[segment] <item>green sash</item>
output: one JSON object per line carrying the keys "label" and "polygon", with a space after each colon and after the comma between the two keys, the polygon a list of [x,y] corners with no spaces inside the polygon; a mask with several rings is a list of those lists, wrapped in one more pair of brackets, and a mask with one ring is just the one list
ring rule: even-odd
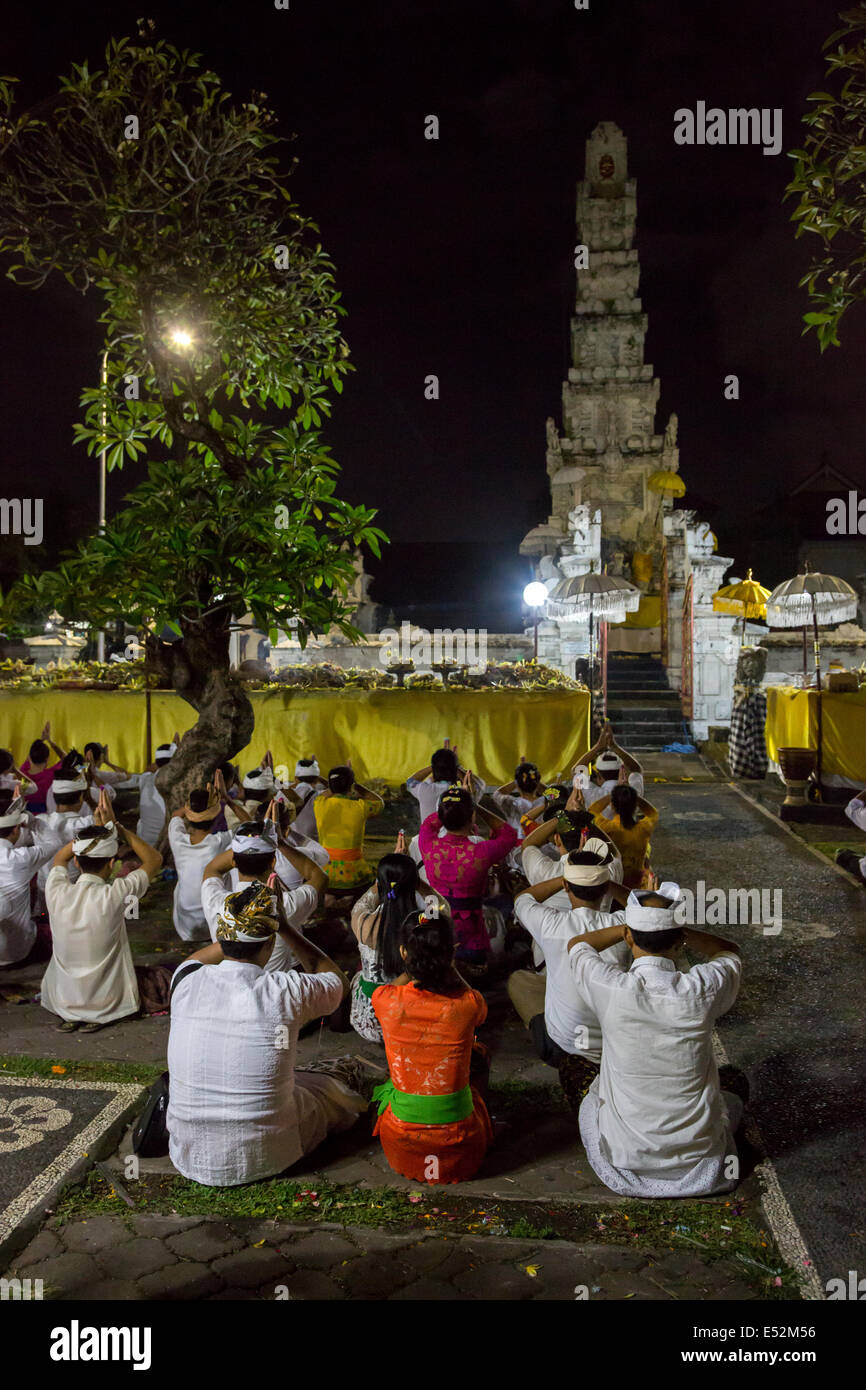
{"label": "green sash", "polygon": [[373,1102],[377,1103],[380,1116],[390,1103],[392,1114],[399,1120],[412,1124],[442,1125],[452,1123],[465,1118],[473,1113],[474,1103],[471,1089],[468,1085],[459,1091],[442,1095],[420,1095],[398,1091],[390,1077],[373,1090]]}
{"label": "green sash", "polygon": [[381,986],[382,982],[376,982],[368,980],[362,975],[359,976],[359,987],[362,993],[371,999],[374,991]]}

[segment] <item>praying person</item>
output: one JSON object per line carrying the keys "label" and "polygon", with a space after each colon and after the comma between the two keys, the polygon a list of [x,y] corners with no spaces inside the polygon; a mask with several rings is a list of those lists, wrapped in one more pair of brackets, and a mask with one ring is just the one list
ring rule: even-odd
{"label": "praying person", "polygon": [[372,994],[372,1005],[381,1027],[389,1068],[389,1078],[372,1093],[380,1112],[375,1128],[390,1168],[410,1180],[433,1184],[466,1181],[475,1176],[494,1137],[484,1097],[490,1067],[485,1050],[475,1043],[475,1030],[487,1017],[487,1005],[482,995],[468,985],[455,968],[455,936],[449,917],[412,911],[403,922],[400,952],[405,971],[391,983],[378,986]]}
{"label": "praying person", "polygon": [[[545,963],[543,1001],[527,980],[514,979],[529,972],[516,972],[509,978],[509,997],[526,1025],[539,1056],[546,1064],[557,1067],[567,1100],[576,1114],[601,1061],[602,1035],[597,1015],[575,991],[569,965],[567,944],[577,936],[592,932],[601,926],[625,923],[622,912],[610,914],[600,912],[602,901],[612,892],[622,904],[628,893],[610,879],[610,867],[598,854],[584,850],[570,850],[559,874],[521,891],[515,899],[515,915],[541,949]],[[627,967],[628,951],[620,944],[611,949],[609,960]],[[566,911],[551,905],[554,896],[560,899],[563,893],[569,902]]]}
{"label": "praying person", "polygon": [[[738,1184],[739,1164],[734,1135],[744,1112],[742,1096],[721,1090],[712,1037],[715,1021],[733,1005],[739,990],[742,967],[738,945],[705,932],[679,926],[675,916],[680,890],[676,883],[662,883],[656,891],[630,892],[624,920],[568,941],[569,964],[579,996],[599,1020],[602,1036],[601,1069],[580,1106],[580,1130],[588,1161],[596,1174],[614,1193],[635,1198],[693,1198],[729,1192]],[[709,958],[681,974],[673,959],[682,943]],[[601,955],[624,939],[634,960],[627,972]]]}
{"label": "praying person", "polygon": [[[35,814],[43,813],[46,809],[46,797],[52,781],[54,773],[61,765],[65,756],[65,752],[50,740],[50,721],[44,725],[41,737],[31,744],[28,757],[22,765],[22,770],[25,775],[36,787],[36,791],[26,796],[28,810]],[[48,765],[52,749],[57,756],[58,762]]]}
{"label": "praying person", "polygon": [[[575,783],[583,792],[588,806],[609,796],[619,781],[627,781],[642,798],[645,788],[641,763],[615,742],[610,726],[606,724],[596,744],[578,759],[574,768]],[[625,778],[620,775],[624,767]]]}
{"label": "praying person", "polygon": [[60,766],[55,770],[54,779],[47,789],[45,800],[47,813],[53,813],[58,809],[55,795],[54,784],[57,778],[75,777],[82,774],[85,780],[84,806],[91,818],[94,810],[98,806],[102,790],[104,785],[110,800],[115,800],[116,794],[114,786],[103,783],[100,775],[96,774],[94,762],[86,758],[74,748],[63,756]]}
{"label": "praying person", "polygon": [[[862,884],[866,885],[866,855],[862,856],[849,849],[840,848],[835,852],[835,862],[859,879]],[[850,800],[845,808],[845,813],[849,820],[861,830],[866,831],[866,789]]]}
{"label": "praying person", "polygon": [[[393,981],[405,969],[401,949],[401,925],[409,913],[425,907],[417,866],[406,853],[391,853],[383,856],[378,865],[376,882],[352,907],[351,928],[357,940],[361,961],[361,971],[352,979],[350,1022],[355,1031],[367,1041],[382,1043],[382,1030],[372,1006],[372,994],[379,985]],[[441,912],[446,910],[440,899]]]}
{"label": "praying person", "polygon": [[[93,812],[90,806],[84,806],[84,799],[88,790],[87,780],[82,769],[65,759],[62,767],[55,773],[51,788],[55,809],[40,813],[37,818],[39,823],[53,831],[62,845],[69,842],[82,827],[93,822]],[[44,891],[50,867],[47,861],[39,869],[37,877],[37,897],[40,904],[44,904]]]}
{"label": "praying person", "polygon": [[[61,842],[56,830],[41,822],[25,809],[25,799],[17,785],[14,789],[0,791],[0,966],[16,964],[25,960],[34,948],[39,930],[31,909],[31,878],[55,854]],[[43,934],[47,955],[48,929],[45,923]]]}
{"label": "praying person", "polygon": [[363,856],[366,825],[368,819],[380,813],[384,805],[382,797],[357,782],[350,762],[332,768],[328,775],[328,788],[315,798],[313,805],[319,840],[329,854],[328,877],[329,888],[332,893],[351,893],[368,887],[375,876],[373,869]]}
{"label": "praying person", "polygon": [[115,787],[128,781],[131,775],[129,771],[111,762],[108,758],[108,745],[102,745],[98,742],[91,741],[84,745],[84,759],[92,764],[94,772],[98,774],[98,780],[102,785]]}
{"label": "praying person", "polygon": [[315,798],[329,785],[321,776],[319,765],[315,758],[302,758],[296,762],[294,779],[292,789],[301,803],[295,822],[295,831],[311,840],[319,840],[314,809]]}
{"label": "praying person", "polygon": [[[56,1031],[95,1033],[107,1024],[139,1013],[141,1000],[126,929],[125,906],[130,896],[141,900],[160,871],[163,857],[136,835],[112,821],[109,797],[103,793],[92,824],[81,829],[72,841],[57,851],[46,884],[46,898],[52,926],[53,952],[41,984],[41,1006],[62,1019]],[[142,865],[124,877],[109,878],[122,841],[130,846]],[[67,870],[72,861],[81,875],[72,883]]]}
{"label": "praying person", "polygon": [[[439,798],[448,787],[462,781],[466,771],[458,764],[457,747],[451,748],[450,739],[446,738],[442,747],[433,752],[430,765],[418,770],[407,779],[406,789],[419,803],[420,819],[421,823],[437,810]],[[475,799],[480,799],[485,789],[485,782],[478,776],[473,778],[472,791]]]}
{"label": "praying person", "polygon": [[177,751],[180,736],[176,733],[174,739],[170,744],[159,745],[155,751],[154,760],[143,773],[130,775],[128,784],[138,788],[140,793],[139,814],[136,830],[137,836],[153,847],[157,844],[165,828],[166,811],[165,800],[156,785],[156,777],[160,770],[165,767]]}
{"label": "praying person", "polygon": [[[471,792],[471,773],[466,772],[463,787],[453,786],[440,795],[438,811],[426,818],[419,833],[419,845],[429,885],[448,902],[457,943],[457,959],[471,969],[484,970],[490,952],[490,938],[484,919],[483,900],[490,868],[505,859],[517,843],[517,833],[505,821],[476,803]],[[476,818],[480,818],[491,831],[491,839],[477,839]]]}
{"label": "praying person", "polygon": [[34,794],[38,791],[36,783],[31,781],[15,764],[13,754],[10,750],[0,749],[0,790],[14,791],[16,781],[21,783],[21,794],[26,798]]}
{"label": "praying person", "polygon": [[215,856],[227,848],[232,838],[232,831],[214,832],[214,826],[223,804],[214,783],[204,789],[195,789],[190,792],[187,804],[172,815],[168,827],[168,840],[177,873],[173,897],[173,923],[179,937],[185,941],[209,938],[210,934],[202,903],[202,880],[204,871]]}
{"label": "praying person", "polygon": [[[341,1058],[295,1070],[298,1031],[308,1022],[335,1011],[350,985],[337,965],[291,926],[281,911],[277,919],[260,911],[261,884],[253,884],[225,899],[217,918],[216,941],[195,952],[174,973],[168,1055],[170,1083],[167,1123],[172,1164],[184,1176],[203,1185],[225,1187],[276,1176],[318,1147],[330,1132],[349,1129],[366,1109],[372,1083],[367,1066],[359,1058]],[[278,936],[282,942],[284,958],[299,960],[305,972],[266,970]]]}
{"label": "praying person", "polygon": [[[629,889],[646,886],[650,872],[649,865],[652,835],[658,823],[659,814],[657,809],[624,780],[626,774],[624,766],[620,770],[620,780],[614,787],[610,795],[594,802],[589,809],[594,817],[596,825],[616,846],[621,856],[623,865],[623,882]],[[609,802],[614,815],[606,815]]]}
{"label": "praying person", "polygon": [[[285,792],[279,790],[273,799],[277,810],[277,823],[281,842],[299,851],[302,855],[327,872],[329,857],[326,849],[315,839],[301,832],[298,828],[299,814],[295,803],[288,799],[294,790],[288,787]],[[278,852],[274,870],[286,889],[294,890],[305,880],[284,854]]]}
{"label": "praying person", "polygon": [[249,817],[255,818],[262,813],[273,797],[275,789],[275,782],[273,769],[269,761],[271,754],[267,752],[260,765],[247,773],[243,779],[240,799],[226,803],[225,812],[227,828],[233,830],[245,818],[239,814],[239,808],[243,808]]}

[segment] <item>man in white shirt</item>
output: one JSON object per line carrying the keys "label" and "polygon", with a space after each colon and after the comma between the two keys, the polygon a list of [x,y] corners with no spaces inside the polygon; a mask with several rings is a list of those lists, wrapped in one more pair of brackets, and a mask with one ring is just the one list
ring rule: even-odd
{"label": "man in white shirt", "polygon": [[[283,911],[291,927],[297,931],[314,914],[322,901],[328,879],[320,866],[279,837],[270,807],[271,816],[265,823],[249,822],[235,831],[229,848],[216,856],[205,868],[201,888],[201,903],[212,941],[215,941],[219,916],[227,896],[256,882],[268,897],[270,914],[276,918],[277,895],[265,886],[271,875],[275,874],[278,857],[283,858],[301,879],[300,885],[282,894]],[[265,968],[273,973],[294,968],[295,958],[289,954],[286,942],[281,935],[275,943]]]}
{"label": "man in white shirt", "polygon": [[[420,825],[438,809],[439,798],[444,791],[464,778],[466,770],[459,765],[456,746],[451,749],[450,740],[446,738],[443,747],[432,753],[431,764],[415,772],[406,780],[406,789],[419,803]],[[486,789],[483,779],[473,773],[471,789],[474,801],[479,801]]]}
{"label": "man in white shirt", "polygon": [[[859,879],[866,886],[866,856],[861,856],[851,850],[845,849],[838,849],[835,854],[835,862]],[[866,832],[866,789],[849,801],[845,808],[845,814],[858,828]]]}
{"label": "man in white shirt", "polygon": [[[599,1022],[593,1010],[575,990],[569,966],[567,948],[570,940],[605,925],[624,922],[623,913],[604,914],[599,911],[602,899],[611,892],[623,903],[628,891],[611,882],[610,869],[599,854],[579,850],[569,852],[560,874],[522,890],[515,899],[515,916],[539,945],[547,965],[543,1012],[525,1020],[541,1060],[560,1069],[572,1058],[576,1064],[568,1067],[568,1086],[561,1073],[561,1082],[571,1103],[575,1098],[575,1086],[581,1081],[586,1087],[601,1059],[602,1038]],[[563,911],[549,905],[553,896],[565,895],[569,908]],[[626,964],[628,954],[621,945],[611,951],[612,960]]]}
{"label": "man in white shirt", "polygon": [[24,961],[31,952],[37,937],[37,925],[32,915],[30,884],[32,877],[56,852],[61,842],[56,831],[26,811],[24,798],[17,783],[15,789],[0,791],[0,965],[9,965]]}
{"label": "man in white shirt", "polygon": [[[87,1033],[99,1031],[104,1025],[139,1012],[140,997],[125,925],[125,906],[130,897],[143,898],[151,881],[159,874],[163,858],[158,852],[123,827],[112,822],[109,798],[103,794],[92,825],[81,830],[73,841],[56,852],[46,885],[46,898],[52,926],[53,952],[42,982],[41,1006],[62,1018],[57,1031],[70,1032],[79,1027]],[[142,863],[140,868],[110,882],[110,873],[122,840],[129,844]],[[66,869],[73,860],[80,877],[73,884]]]}
{"label": "man in white shirt", "polygon": [[[56,809],[37,814],[37,821],[55,832],[60,844],[68,843],[83,826],[93,823],[93,813],[90,807],[84,808],[84,798],[88,790],[87,780],[82,770],[61,768],[55,773],[50,792]],[[37,908],[44,908],[44,891],[50,866],[47,861],[40,868],[37,875]],[[77,878],[77,871],[69,870],[73,876]]]}
{"label": "man in white shirt", "polygon": [[[721,1090],[712,1041],[713,1023],[735,1003],[741,979],[740,953],[737,944],[678,924],[674,915],[681,890],[673,883],[663,883],[657,892],[631,891],[626,905],[625,920],[590,934],[577,935],[568,942],[569,964],[579,994],[599,1019],[603,1042],[600,1073],[584,1097],[579,1116],[582,1140],[592,1169],[613,1192],[632,1197],[699,1197],[733,1190],[739,1178],[739,1161],[733,1135],[744,1112],[741,1097]],[[673,959],[682,942],[709,958],[681,974]],[[629,972],[602,957],[623,938],[634,959]]]}
{"label": "man in white shirt", "polygon": [[294,827],[299,834],[313,841],[318,841],[318,830],[315,818],[314,804],[317,796],[328,787],[327,779],[322,778],[317,760],[313,759],[299,759],[296,764],[294,781],[291,788],[300,803]]}
{"label": "man in white shirt", "polygon": [[84,807],[92,819],[94,809],[98,806],[103,786],[105,786],[109,797],[113,802],[116,794],[113,786],[108,786],[95,771],[93,763],[84,758],[75,748],[64,755],[59,765],[54,771],[54,777],[46,792],[46,812],[53,813],[58,809],[55,791],[55,783],[58,779],[75,778],[79,773],[85,777]]}
{"label": "man in white shirt", "polygon": [[173,743],[160,745],[155,751],[153,763],[142,773],[131,775],[123,785],[138,788],[140,793],[139,814],[136,831],[138,837],[154,848],[157,844],[165,827],[166,811],[165,801],[156,785],[156,775],[171,759],[177,751],[179,737],[176,733]]}
{"label": "man in white shirt", "polygon": [[[277,921],[257,909],[261,885],[253,884],[227,897],[217,918],[216,943],[202,948],[176,970],[172,982],[171,1023],[168,1050],[170,1081],[167,1119],[172,1163],[183,1176],[208,1186],[230,1186],[276,1176],[318,1146],[330,1132],[350,1128],[367,1108],[369,1098],[340,1078],[356,1078],[363,1065],[357,1058],[333,1060],[326,1070],[295,1070],[297,1035],[303,1025],[337,1009],[350,984],[338,966],[283,919]],[[285,957],[298,957],[305,973],[266,970],[275,942],[275,929],[283,942]]]}
{"label": "man in white shirt", "polygon": [[628,753],[614,741],[610,728],[606,725],[595,745],[579,758],[574,768],[575,784],[583,794],[587,805],[590,809],[598,802],[607,799],[621,780],[627,780],[640,798],[644,796],[645,785],[641,765],[638,760]]}
{"label": "man in white shirt", "polygon": [[232,831],[214,831],[213,826],[220,813],[221,799],[215,787],[211,784],[205,789],[195,789],[190,792],[187,804],[174,813],[168,823],[168,839],[177,875],[173,896],[173,923],[179,937],[185,941],[209,939],[210,933],[202,905],[202,880],[205,869],[215,856],[227,848],[232,838]]}

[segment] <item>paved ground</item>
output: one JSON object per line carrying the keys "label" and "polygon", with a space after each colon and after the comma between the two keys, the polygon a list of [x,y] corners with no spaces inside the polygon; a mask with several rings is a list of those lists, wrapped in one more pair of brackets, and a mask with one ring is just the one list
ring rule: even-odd
{"label": "paved ground", "polygon": [[[575,1298],[574,1286],[587,1287],[589,1298],[752,1298],[756,1287],[733,1257],[707,1264],[689,1225],[676,1225],[678,1204],[664,1204],[677,1235],[646,1252],[609,1244],[604,1225],[625,1207],[599,1184],[586,1163],[573,1118],[564,1106],[546,1104],[556,1075],[535,1059],[499,979],[487,991],[491,1013],[483,1035],[493,1053],[493,1079],[500,1101],[526,1095],[532,1121],[517,1119],[473,1183],[460,1185],[459,1194],[483,1211],[493,1202],[592,1210],[595,1229],[586,1239],[519,1241],[512,1236],[304,1225],[197,1216],[152,1216],[125,1210],[120,1227],[105,1215],[73,1214],[60,1225],[54,1217],[13,1267],[20,1276],[41,1277],[56,1297],[273,1297],[282,1283],[291,1297]],[[653,861],[684,886],[751,887],[783,890],[782,931],[766,936],[759,924],[718,928],[743,945],[748,975],[741,999],[719,1030],[731,1060],[745,1069],[752,1082],[755,1147],[764,1141],[823,1280],[864,1266],[862,1219],[855,1204],[864,1153],[860,1091],[863,1055],[857,991],[862,970],[864,894],[780,826],[745,801],[698,757],[646,759],[647,794],[663,811]],[[36,1057],[164,1063],[168,1018],[124,1022],[93,1036],[57,1035],[38,1003],[0,1004],[5,1050]],[[291,1175],[312,1188],[325,1182],[406,1195],[410,1185],[388,1170],[378,1144],[362,1127],[320,1149],[314,1160]],[[169,962],[181,958],[170,925],[170,888],[159,886],[134,929],[137,959]],[[300,1040],[299,1060],[333,1052],[359,1053],[381,1062],[382,1050],[350,1035],[319,1029]],[[763,1227],[757,1180],[749,1178],[737,1194],[738,1210]],[[406,809],[390,805],[370,857],[389,849]],[[28,997],[38,990],[40,971],[0,973],[2,987]],[[144,1178],[172,1171],[166,1159],[141,1164]],[[112,1162],[119,1179],[128,1133]],[[459,1189],[450,1188],[436,1209],[445,1212]],[[375,1269],[387,1267],[389,1278],[377,1288]],[[189,1231],[190,1248],[176,1246]]]}

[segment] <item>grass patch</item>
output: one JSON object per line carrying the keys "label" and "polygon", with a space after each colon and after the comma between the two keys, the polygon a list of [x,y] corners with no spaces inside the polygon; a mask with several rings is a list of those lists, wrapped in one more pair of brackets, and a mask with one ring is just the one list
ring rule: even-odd
{"label": "grass patch", "polygon": [[50,1059],[10,1054],[0,1054],[0,1068],[12,1074],[25,1077],[32,1076],[60,1077],[64,1079],[108,1081],[120,1083],[150,1085],[165,1069],[164,1065],[156,1063],[144,1063],[55,1059]]}
{"label": "grass patch", "polygon": [[524,1218],[520,1218],[509,1226],[508,1231],[509,1237],[519,1239],[555,1239],[557,1233],[554,1227],[546,1225],[540,1227],[536,1226],[530,1221]]}

